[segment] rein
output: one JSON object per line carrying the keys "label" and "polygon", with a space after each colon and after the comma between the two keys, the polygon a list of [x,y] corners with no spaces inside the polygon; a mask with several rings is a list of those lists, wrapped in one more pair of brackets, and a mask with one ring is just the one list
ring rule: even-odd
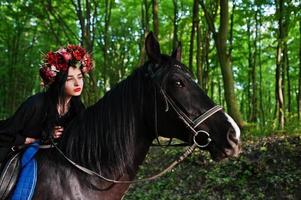
{"label": "rein", "polygon": [[[196,118],[195,120],[191,120],[176,104],[160,86],[159,88],[164,98],[166,105],[165,112],[169,112],[169,105],[171,106],[178,116],[181,121],[190,129],[193,134],[193,144],[186,149],[184,153],[161,172],[157,174],[147,178],[139,179],[131,181],[123,180],[125,181],[119,180],[115,180],[105,177],[99,173],[98,173],[80,165],[76,163],[66,156],[56,144],[51,140],[52,144],[59,153],[70,163],[81,171],[92,176],[95,176],[108,182],[119,184],[127,184],[136,183],[140,182],[153,180],[160,177],[168,172],[192,153],[196,147],[204,148],[208,146],[212,140],[209,133],[203,130],[195,130],[198,126],[210,117],[219,111],[222,110],[222,106],[215,106]],[[207,136],[207,143],[203,145],[197,143],[196,138],[201,132]],[[157,119],[157,110],[156,97],[155,99],[155,130],[157,137],[158,142]],[[156,73],[151,72],[151,78],[155,78]],[[159,144],[160,146],[160,141]]]}
{"label": "rein", "polygon": [[[189,147],[186,149],[184,153],[161,172],[153,176],[147,178],[139,179],[131,181],[123,181],[115,180],[108,178],[105,177],[99,173],[93,171],[76,163],[67,157],[51,139],[52,144],[57,151],[70,163],[81,171],[87,174],[98,177],[108,182],[119,184],[127,184],[136,183],[140,182],[153,180],[160,177],[168,172],[174,167],[181,162],[191,154],[197,146],[202,147],[206,146],[204,145],[201,145],[196,142],[195,137],[201,132],[205,132],[208,136],[208,144],[207,142],[206,147],[211,141],[208,133],[202,130],[196,132],[194,128],[192,128],[184,119],[184,123],[189,127],[193,129],[192,130],[195,134],[193,139],[194,143]],[[216,106],[206,112],[195,120],[199,124],[201,123],[217,112],[221,110],[221,106]],[[178,116],[182,119],[181,115]],[[171,104],[172,106],[173,108],[173,104]]]}
{"label": "rein", "polygon": [[131,181],[123,181],[115,180],[108,178],[105,177],[99,173],[93,171],[80,165],[79,165],[70,159],[58,148],[56,144],[53,143],[53,145],[60,154],[69,162],[75,167],[79,169],[81,171],[92,176],[95,176],[108,182],[114,183],[117,184],[128,184],[141,182],[153,180],[160,177],[165,174],[191,154],[197,146],[197,144],[195,143],[191,146],[187,148],[185,152],[176,160],[173,162],[161,172],[153,176],[147,178],[139,179]]}
{"label": "rein", "polygon": [[[165,112],[167,112],[171,109],[169,109],[170,105],[176,113],[180,120],[192,131],[193,135],[193,140],[196,145],[200,148],[204,148],[208,146],[212,140],[210,137],[210,135],[207,131],[201,130],[196,130],[197,127],[207,119],[217,112],[223,109],[221,106],[217,105],[208,110],[203,114],[199,115],[196,119],[192,120],[186,115],[174,101],[166,92],[161,86],[159,82],[158,78],[162,72],[163,68],[161,68],[155,72],[153,72],[152,67],[152,65],[148,65],[147,72],[154,84],[159,90],[159,91],[163,96],[166,107],[165,108]],[[158,138],[159,136],[157,128],[157,107],[156,88],[155,91],[155,131],[157,142],[158,142],[158,146],[162,146]],[[196,142],[196,137],[200,134],[205,134],[207,138],[207,143],[203,145]],[[173,66],[181,69],[181,66],[177,65]],[[171,145],[171,140],[170,140],[167,146]],[[159,67],[156,63],[155,68]],[[181,144],[179,145],[185,145],[185,143]]]}
{"label": "rein", "polygon": [[[20,145],[11,147],[11,150],[14,152],[22,150],[30,146],[32,144],[22,144],[24,145]],[[39,148],[40,149],[48,149],[53,147],[53,145],[51,144],[43,144],[41,145],[40,143]]]}

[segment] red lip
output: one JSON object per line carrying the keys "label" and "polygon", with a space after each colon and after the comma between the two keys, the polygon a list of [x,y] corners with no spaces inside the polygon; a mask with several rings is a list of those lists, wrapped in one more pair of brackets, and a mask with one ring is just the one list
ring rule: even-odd
{"label": "red lip", "polygon": [[76,88],[75,87],[74,92],[78,92],[81,91],[81,88]]}

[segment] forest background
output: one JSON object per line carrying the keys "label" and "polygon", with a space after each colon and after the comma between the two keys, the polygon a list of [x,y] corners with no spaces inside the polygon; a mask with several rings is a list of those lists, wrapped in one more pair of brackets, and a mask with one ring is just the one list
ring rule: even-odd
{"label": "forest background", "polygon": [[[300,0],[235,0],[231,1],[225,0],[127,0],[68,0],[64,1],[52,0],[0,0],[0,119],[10,116],[26,98],[33,94],[43,90],[38,72],[43,54],[67,44],[80,44],[93,54],[96,65],[95,71],[87,78],[83,100],[86,105],[92,105],[117,83],[126,77],[146,60],[144,40],[147,33],[152,30],[159,40],[164,53],[170,53],[180,40],[183,47],[183,62],[190,68],[200,86],[217,104],[222,105],[243,129],[245,141],[255,136],[264,137],[273,137],[272,141],[280,142],[274,136],[291,141],[286,136],[297,136],[297,151],[300,151],[301,117],[301,24]],[[294,193],[293,189],[284,195]],[[296,174],[301,177],[300,170]],[[261,145],[260,150],[266,151]]]}

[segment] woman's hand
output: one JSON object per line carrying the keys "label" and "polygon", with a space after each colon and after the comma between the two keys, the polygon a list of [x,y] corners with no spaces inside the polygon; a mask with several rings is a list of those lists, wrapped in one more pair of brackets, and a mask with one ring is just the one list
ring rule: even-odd
{"label": "woman's hand", "polygon": [[25,144],[30,144],[35,142],[36,140],[37,142],[37,139],[28,137],[26,137],[24,145]]}
{"label": "woman's hand", "polygon": [[53,136],[55,139],[60,138],[62,134],[64,129],[62,129],[64,128],[60,126],[56,126],[54,127]]}

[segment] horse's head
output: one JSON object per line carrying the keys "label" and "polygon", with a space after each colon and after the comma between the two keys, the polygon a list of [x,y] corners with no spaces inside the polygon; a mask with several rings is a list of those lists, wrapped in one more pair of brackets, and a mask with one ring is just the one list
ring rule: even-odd
{"label": "horse's head", "polygon": [[231,156],[237,156],[240,151],[240,129],[231,117],[220,109],[204,92],[193,79],[191,74],[185,65],[181,63],[181,47],[176,48],[170,56],[161,54],[159,44],[151,32],[146,39],[145,45],[147,54],[150,62],[146,65],[147,71],[155,85],[156,91],[156,115],[155,120],[157,120],[155,128],[159,135],[166,137],[174,137],[190,143],[196,142],[200,148],[205,149],[209,151],[213,159],[218,160]]}

